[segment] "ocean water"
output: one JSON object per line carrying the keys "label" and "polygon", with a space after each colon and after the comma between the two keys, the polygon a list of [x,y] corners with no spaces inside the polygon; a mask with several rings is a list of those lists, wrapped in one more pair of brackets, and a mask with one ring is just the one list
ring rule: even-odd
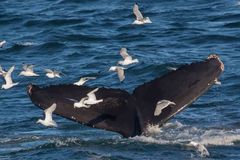
{"label": "ocean water", "polygon": [[[15,64],[13,79],[20,85],[8,90],[0,90],[0,160],[19,159],[97,159],[101,160],[116,159],[224,159],[240,159],[240,24],[240,0],[162,0],[157,1],[151,0],[139,1],[139,6],[144,15],[149,17],[154,23],[145,25],[132,25],[134,18],[132,11],[132,7],[135,1],[119,0],[112,1],[102,0],[57,0],[53,1],[45,0],[1,0],[0,9],[0,39],[8,41],[0,51],[0,64],[7,69]],[[85,85],[119,88],[132,92],[135,87],[166,73],[169,66],[178,67],[183,64],[205,59],[210,53],[217,53],[225,64],[225,70],[220,79],[222,85],[214,86],[194,103],[161,128],[155,126],[149,127],[149,135],[130,138],[122,138],[119,134],[107,131],[90,128],[54,115],[59,128],[49,128],[36,124],[37,119],[42,118],[42,111],[32,104],[26,92],[26,86],[30,83],[45,86],[52,84],[72,83],[76,81],[82,76],[97,76],[96,80],[90,81]],[[108,71],[109,67],[116,64],[121,58],[119,54],[120,47],[126,47],[131,55],[139,59],[140,63],[128,67],[125,83],[119,83],[117,75]],[[31,78],[19,76],[23,63],[35,65],[35,71],[40,74],[40,78]],[[48,79],[44,72],[45,67],[61,71],[64,76],[60,79]],[[192,141],[197,142],[207,148],[209,155],[205,155],[197,149],[188,145]],[[1,79],[0,84],[5,83]]]}

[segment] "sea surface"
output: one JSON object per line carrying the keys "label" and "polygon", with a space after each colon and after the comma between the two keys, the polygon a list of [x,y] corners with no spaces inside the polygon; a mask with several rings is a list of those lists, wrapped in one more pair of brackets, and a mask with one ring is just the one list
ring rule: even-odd
{"label": "sea surface", "polygon": [[[135,1],[129,0],[29,0],[1,0],[0,7],[0,39],[7,42],[0,50],[0,63],[6,70],[14,65],[13,80],[20,84],[8,90],[0,90],[0,160],[8,160],[12,159],[21,160],[36,159],[40,160],[51,159],[59,160],[64,159],[114,160],[121,159],[129,160],[146,159],[223,159],[227,160],[240,159],[240,22],[240,0],[142,0],[137,2],[144,16],[149,16],[153,23],[144,25],[133,25],[134,17],[132,8]],[[54,84],[73,83],[83,76],[97,76],[96,80],[90,81],[85,84],[91,86],[119,88],[132,92],[135,87],[162,75],[168,72],[167,67],[178,67],[184,64],[205,59],[211,53],[217,53],[225,65],[225,70],[220,79],[222,85],[215,85],[190,106],[171,120],[162,129],[155,126],[149,127],[149,136],[139,136],[131,138],[123,138],[120,134],[102,130],[90,128],[55,115],[54,118],[58,124],[58,128],[47,128],[35,122],[42,117],[42,110],[32,104],[26,92],[26,86],[31,83],[43,86]],[[132,56],[139,59],[140,63],[128,66],[124,83],[120,83],[116,74],[108,71],[111,65],[116,65],[121,58],[119,51],[121,47],[126,47]],[[35,65],[35,71],[41,75],[37,78],[18,76],[22,68],[22,63]],[[48,79],[45,75],[44,68],[55,69],[62,72],[62,79]],[[209,156],[188,144],[192,141],[202,144],[208,150]],[[1,79],[0,86],[5,82]]]}

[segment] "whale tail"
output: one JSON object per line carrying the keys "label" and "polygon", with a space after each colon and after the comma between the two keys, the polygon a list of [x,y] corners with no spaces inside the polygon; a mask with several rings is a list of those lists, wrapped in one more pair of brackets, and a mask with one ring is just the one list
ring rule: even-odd
{"label": "whale tail", "polygon": [[[125,137],[131,137],[145,133],[146,129],[149,124],[156,125],[162,125],[172,117],[184,109],[194,101],[206,91],[215,83],[215,79],[218,78],[224,69],[224,66],[220,59],[215,55],[210,55],[206,60],[185,65],[174,71],[171,71],[165,75],[137,87],[132,94],[120,89],[103,88],[99,88],[98,92],[95,93],[97,99],[103,99],[103,102],[92,105],[90,108],[74,108],[74,102],[68,99],[73,99],[80,100],[88,94],[94,88],[86,86],[66,85],[58,85],[45,87],[41,88],[35,85],[30,84],[28,87],[28,93],[33,103],[42,109],[46,109],[50,104],[57,103],[58,108],[53,112],[61,116],[86,125],[119,133]],[[171,105],[171,107],[165,107],[158,116],[154,116],[154,112],[158,101],[166,99],[175,103],[177,105]]]}

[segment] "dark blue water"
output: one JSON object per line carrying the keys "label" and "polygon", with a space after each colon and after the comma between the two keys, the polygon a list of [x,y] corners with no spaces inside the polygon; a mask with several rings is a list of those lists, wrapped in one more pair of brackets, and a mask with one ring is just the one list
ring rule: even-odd
{"label": "dark blue water", "polygon": [[[0,90],[0,160],[18,159],[118,159],[240,159],[240,66],[240,0],[183,0],[139,1],[139,5],[145,16],[149,16],[153,23],[139,26],[130,24],[135,20],[131,10],[135,1],[119,0],[114,1],[64,0],[53,1],[45,0],[1,0],[0,7],[0,39],[7,41],[6,45],[0,49],[0,63],[5,69],[15,65],[15,70],[13,74],[14,81],[21,83],[10,90]],[[213,87],[192,105],[174,118],[162,128],[153,127],[149,129],[150,137],[141,136],[127,139],[115,133],[90,128],[54,115],[59,128],[49,128],[36,124],[37,119],[42,118],[42,111],[32,104],[26,93],[26,86],[30,83],[41,85],[72,83],[76,81],[82,76],[97,76],[96,80],[87,82],[89,86],[101,86],[125,89],[130,92],[137,86],[167,72],[166,66],[177,67],[185,63],[204,59],[211,53],[218,53],[225,65],[225,70],[221,78],[222,85]],[[119,83],[117,76],[113,73],[108,72],[109,67],[121,59],[119,53],[120,47],[127,47],[130,54],[139,59],[140,63],[129,67],[126,73],[126,79],[124,83]],[[39,78],[29,78],[18,76],[22,67],[22,63],[35,64],[35,71],[41,75]],[[211,156],[204,157],[193,148],[185,144],[191,141],[201,142],[208,150]],[[63,78],[50,80],[44,74],[44,68],[56,69],[64,73]],[[1,80],[1,85],[5,82]]]}

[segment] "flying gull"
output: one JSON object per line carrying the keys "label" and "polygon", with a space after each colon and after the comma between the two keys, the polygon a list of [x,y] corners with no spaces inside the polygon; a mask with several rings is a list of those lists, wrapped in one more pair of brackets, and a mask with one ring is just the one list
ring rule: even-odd
{"label": "flying gull", "polygon": [[24,64],[23,67],[23,71],[21,71],[19,75],[28,76],[40,76],[38,74],[34,73],[33,69],[34,65],[28,65]]}
{"label": "flying gull", "polygon": [[152,22],[149,17],[145,17],[145,19],[140,11],[137,3],[135,3],[133,8],[133,12],[136,17],[136,20],[132,23],[135,24],[139,24],[137,25],[148,23],[152,23]]}
{"label": "flying gull", "polygon": [[125,69],[127,68],[116,66],[111,66],[109,70],[109,71],[113,71],[117,72],[120,82],[121,82],[125,79],[124,70]]}
{"label": "flying gull", "polygon": [[7,71],[9,72],[3,72],[2,75],[4,78],[6,84],[3,84],[1,88],[4,89],[9,89],[13,87],[14,86],[18,85],[20,83],[16,82],[18,83],[13,83],[12,79],[11,74],[13,71],[15,67],[13,66]]}
{"label": "flying gull", "polygon": [[127,49],[125,48],[121,48],[120,53],[120,54],[124,60],[123,61],[119,61],[118,64],[123,65],[127,65],[135,63],[138,63],[139,62],[138,59],[134,59],[127,53]]}
{"label": "flying gull", "polygon": [[79,81],[74,83],[74,85],[81,86],[82,85],[89,80],[92,80],[97,78],[95,77],[82,77]]}
{"label": "flying gull", "polygon": [[44,120],[40,119],[35,123],[40,123],[45,126],[53,127],[57,127],[57,123],[52,119],[52,114],[54,110],[55,110],[57,105],[55,104],[57,103],[53,103],[50,107],[44,110],[45,115],[45,119]]}
{"label": "flying gull", "polygon": [[154,112],[154,116],[159,116],[164,108],[168,107],[170,105],[177,105],[175,103],[168,100],[160,100],[162,101],[158,101]]}
{"label": "flying gull", "polygon": [[56,77],[61,78],[60,73],[60,72],[53,70],[49,69],[45,69],[46,73],[47,71],[46,76],[49,78],[55,78]]}

